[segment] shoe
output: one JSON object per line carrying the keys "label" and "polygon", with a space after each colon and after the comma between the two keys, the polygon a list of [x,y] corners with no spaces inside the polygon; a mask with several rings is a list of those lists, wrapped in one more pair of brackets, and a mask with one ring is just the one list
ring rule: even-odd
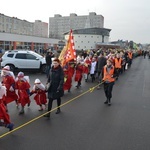
{"label": "shoe", "polygon": [[98,90],[102,87],[97,87],[97,91]]}
{"label": "shoe", "polygon": [[8,131],[12,131],[14,126],[14,125],[15,124],[11,123],[5,126],[10,130]]}
{"label": "shoe", "polygon": [[108,104],[108,100],[107,99],[104,103],[104,104]]}
{"label": "shoe", "polygon": [[19,108],[19,104],[16,104],[16,108]]}
{"label": "shoe", "polygon": [[60,109],[57,109],[56,113],[54,114],[59,114],[61,112]]}
{"label": "shoe", "polygon": [[79,88],[79,85],[76,85],[77,89]]}
{"label": "shoe", "polygon": [[41,108],[37,111],[43,111],[43,108]]}
{"label": "shoe", "polygon": [[31,102],[29,102],[27,106],[29,107]]}
{"label": "shoe", "polygon": [[50,118],[50,114],[46,114],[46,115],[43,116],[49,118]]}
{"label": "shoe", "polygon": [[18,113],[20,114],[24,114],[24,110],[22,110]]}
{"label": "shoe", "polygon": [[111,106],[111,102],[108,102],[108,106]]}

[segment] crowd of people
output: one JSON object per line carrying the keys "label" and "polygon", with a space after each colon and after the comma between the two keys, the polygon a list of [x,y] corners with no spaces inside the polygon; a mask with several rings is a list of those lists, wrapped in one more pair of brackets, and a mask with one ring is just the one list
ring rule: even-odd
{"label": "crowd of people", "polygon": [[[25,113],[25,107],[30,106],[30,96],[34,94],[34,99],[36,103],[39,107],[39,111],[44,111],[42,110],[47,109],[48,113],[44,117],[50,118],[50,113],[52,106],[53,100],[57,99],[57,109],[56,114],[60,113],[61,98],[64,94],[64,90],[65,91],[71,92],[72,82],[75,81],[76,83],[76,88],[80,88],[83,82],[98,82],[104,84],[104,90],[106,98],[106,102],[105,100],[104,103],[111,107],[112,90],[115,81],[119,79],[119,76],[127,70],[132,64],[132,60],[135,55],[132,50],[102,50],[96,51],[83,51],[77,55],[77,58],[68,62],[63,66],[58,58],[54,58],[52,62],[53,54],[49,50],[46,57],[47,66],[47,70],[46,74],[47,78],[47,82],[45,86],[39,79],[35,79],[34,85],[31,90],[31,88],[29,76],[25,76],[23,72],[19,72],[16,78],[13,72],[11,72],[10,67],[6,66],[2,69],[1,74],[1,78],[2,80],[0,84],[0,126],[3,126],[9,129],[10,131],[13,130],[14,125],[11,121],[9,115],[9,111],[7,107],[8,104],[14,101],[17,107],[21,104],[21,108],[19,114],[21,115]],[[142,51],[138,51],[138,55],[142,55]],[[48,109],[46,105],[48,101]],[[101,88],[99,85],[97,89]]]}

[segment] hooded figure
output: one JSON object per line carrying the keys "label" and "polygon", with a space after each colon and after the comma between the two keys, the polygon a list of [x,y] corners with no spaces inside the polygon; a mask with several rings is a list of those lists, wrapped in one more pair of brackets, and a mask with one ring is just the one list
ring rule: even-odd
{"label": "hooded figure", "polygon": [[3,103],[4,100],[6,95],[6,87],[4,86],[2,86],[1,82],[0,84],[0,126],[3,126],[9,129],[10,131],[14,129],[13,128],[14,125],[15,124],[11,123],[9,114],[7,112],[5,105]]}
{"label": "hooded figure", "polygon": [[46,109],[47,98],[46,97],[46,92],[45,87],[41,82],[39,79],[36,79],[34,83],[33,90],[32,88],[31,95],[34,94],[35,94],[34,99],[36,102],[36,104],[40,106],[39,112],[40,111],[44,110],[43,109],[42,105],[44,105]]}

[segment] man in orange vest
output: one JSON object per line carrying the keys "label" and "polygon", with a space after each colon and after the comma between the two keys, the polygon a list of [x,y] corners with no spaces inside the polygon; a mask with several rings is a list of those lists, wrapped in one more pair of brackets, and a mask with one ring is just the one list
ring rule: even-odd
{"label": "man in orange vest", "polygon": [[132,63],[133,55],[132,51],[130,50],[128,53],[128,66],[130,67]]}
{"label": "man in orange vest", "polygon": [[114,64],[116,72],[116,79],[117,81],[120,73],[121,73],[122,63],[123,62],[121,57],[120,56],[119,52],[116,56],[116,58],[114,60]]}
{"label": "man in orange vest", "polygon": [[112,91],[115,80],[116,75],[115,71],[115,67],[112,65],[112,61],[108,59],[107,62],[108,63],[104,66],[103,71],[103,79],[102,79],[104,82],[104,91],[107,99],[104,103],[104,104],[108,104],[109,106],[111,105]]}

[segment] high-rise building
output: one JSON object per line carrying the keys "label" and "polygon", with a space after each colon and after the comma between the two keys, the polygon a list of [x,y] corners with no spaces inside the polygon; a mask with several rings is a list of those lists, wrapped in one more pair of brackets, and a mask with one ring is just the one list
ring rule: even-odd
{"label": "high-rise building", "polygon": [[25,20],[18,19],[17,17],[10,17],[3,14],[0,14],[0,32],[12,33],[17,34],[29,35],[33,36],[33,29],[34,23],[29,22]]}
{"label": "high-rise building", "polygon": [[62,16],[58,14],[54,15],[54,17],[50,17],[49,20],[49,37],[51,38],[64,39],[64,33],[69,31],[71,29],[76,29],[93,28],[103,28],[104,26],[104,17],[102,15],[98,15],[94,12],[90,12],[89,15],[80,16],[76,16],[78,15],[73,13],[69,15],[71,16],[62,17]]}
{"label": "high-rise building", "polygon": [[0,32],[4,32],[8,33],[24,35],[34,36],[43,37],[47,38],[48,36],[48,23],[43,22],[39,20],[35,20],[35,22],[29,22],[25,20],[18,19],[17,17],[10,17],[3,14],[0,14]]}
{"label": "high-rise building", "polygon": [[47,38],[48,36],[48,23],[43,22],[39,20],[35,20],[34,25],[34,36],[45,37]]}

